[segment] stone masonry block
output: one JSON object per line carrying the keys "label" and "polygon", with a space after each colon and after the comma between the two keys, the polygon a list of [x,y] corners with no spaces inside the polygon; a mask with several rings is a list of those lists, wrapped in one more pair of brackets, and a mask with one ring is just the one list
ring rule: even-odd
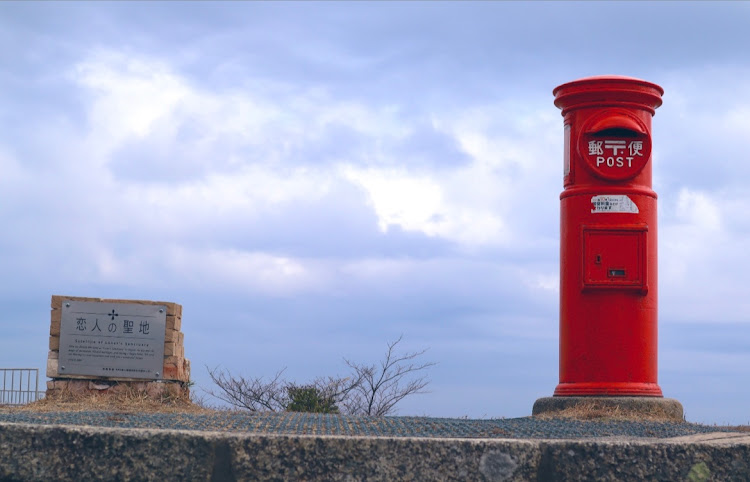
{"label": "stone masonry block", "polygon": [[166,328],[169,329],[173,330],[178,331],[181,329],[181,317],[171,316],[172,315],[167,315],[166,320]]}
{"label": "stone masonry block", "polygon": [[182,314],[182,307],[180,304],[174,303],[167,303],[168,309],[167,313],[168,315],[172,314],[174,316],[178,318],[181,318]]}
{"label": "stone masonry block", "polygon": [[167,329],[165,335],[165,342],[174,343],[178,345],[183,345],[184,341],[184,335],[182,332],[172,329]]}
{"label": "stone masonry block", "polygon": [[48,359],[52,359],[57,360],[59,359],[59,351],[55,351],[51,350],[48,353]]}
{"label": "stone masonry block", "polygon": [[170,343],[172,342],[177,343],[178,341],[178,334],[179,332],[175,330],[167,328],[165,334],[165,343]]}
{"label": "stone masonry block", "polygon": [[165,343],[164,346],[164,356],[168,357],[169,356],[176,356],[177,354],[177,344],[173,342],[169,343]]}
{"label": "stone masonry block", "polygon": [[50,335],[53,336],[59,337],[60,336],[61,324],[61,320],[58,319],[57,321],[53,320],[51,321],[50,328]]}
{"label": "stone masonry block", "polygon": [[52,388],[48,382],[47,389],[47,396],[50,396],[54,392],[64,392],[66,391],[75,394],[85,394],[88,390],[89,380],[65,380],[56,380],[52,382]]}
{"label": "stone masonry block", "polygon": [[51,308],[54,310],[62,310],[62,301],[66,299],[80,301],[104,301],[100,298],[84,297],[71,296],[57,295],[53,295],[51,301]]}
{"label": "stone masonry block", "polygon": [[182,357],[174,356],[165,356],[164,359],[164,367],[169,367],[167,366],[175,367],[180,366],[184,363],[184,359]]}
{"label": "stone masonry block", "polygon": [[58,336],[50,336],[49,339],[49,350],[54,351],[59,351],[60,343],[60,337]]}
{"label": "stone masonry block", "polygon": [[184,367],[165,367],[163,375],[163,379],[170,380],[174,380],[186,382],[189,381],[189,375],[186,375],[185,370],[184,372]]}
{"label": "stone masonry block", "polygon": [[47,362],[46,372],[46,376],[50,378],[54,378],[58,377],[58,360],[56,359],[48,359]]}

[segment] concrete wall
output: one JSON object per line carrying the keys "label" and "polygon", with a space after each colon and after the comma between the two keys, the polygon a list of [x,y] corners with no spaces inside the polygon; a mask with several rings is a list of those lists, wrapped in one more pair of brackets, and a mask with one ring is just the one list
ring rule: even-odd
{"label": "concrete wall", "polygon": [[750,480],[750,434],[714,434],[659,440],[604,439],[584,441],[567,441],[296,436],[209,433],[205,432],[24,425],[0,423],[0,480],[212,480],[389,481],[412,480],[418,481],[593,480]]}

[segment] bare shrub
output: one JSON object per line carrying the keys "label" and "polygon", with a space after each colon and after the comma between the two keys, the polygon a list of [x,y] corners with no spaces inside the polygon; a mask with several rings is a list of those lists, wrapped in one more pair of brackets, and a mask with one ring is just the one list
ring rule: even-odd
{"label": "bare shrub", "polygon": [[263,377],[248,378],[231,375],[228,371],[217,368],[208,370],[211,379],[219,390],[205,390],[208,394],[235,407],[255,412],[268,411],[295,411],[350,414],[355,415],[384,416],[393,413],[397,404],[405,398],[415,394],[424,393],[429,381],[424,372],[436,363],[415,361],[427,351],[398,354],[395,350],[403,337],[399,337],[396,341],[389,343],[384,359],[378,365],[357,364],[345,358],[345,363],[352,370],[349,377],[320,377],[308,384],[299,385],[285,381],[282,377],[284,370],[278,371],[273,378],[267,380]]}
{"label": "bare shrub", "polygon": [[287,383],[281,379],[284,369],[280,370],[273,378],[267,381],[263,377],[247,378],[240,376],[233,376],[227,371],[216,368],[208,370],[210,378],[219,389],[219,391],[207,390],[207,393],[235,407],[249,410],[253,412],[262,411],[283,411],[288,404]]}
{"label": "bare shrub", "polygon": [[436,364],[432,362],[416,362],[427,350],[401,354],[396,353],[395,349],[402,339],[402,335],[395,342],[390,342],[384,358],[379,365],[364,365],[345,360],[346,364],[353,370],[355,377],[362,381],[352,390],[351,395],[342,402],[347,413],[374,416],[383,416],[391,414],[399,402],[410,395],[424,393],[429,380],[424,372]]}

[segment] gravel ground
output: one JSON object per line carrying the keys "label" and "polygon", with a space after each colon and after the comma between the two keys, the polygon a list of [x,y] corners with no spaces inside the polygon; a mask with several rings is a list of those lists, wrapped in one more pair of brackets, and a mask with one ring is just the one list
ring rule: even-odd
{"label": "gravel ground", "polygon": [[50,425],[48,424],[105,427],[193,430],[241,433],[298,435],[303,434],[360,436],[477,438],[570,439],[614,436],[664,438],[728,430],[733,430],[684,422],[626,421],[583,421],[567,419],[544,419],[528,417],[503,419],[479,420],[416,417],[391,417],[375,418],[320,414],[294,413],[270,413],[254,414],[246,412],[219,411],[209,414],[181,413],[126,413],[99,411],[77,412],[12,412],[0,413],[0,422]]}

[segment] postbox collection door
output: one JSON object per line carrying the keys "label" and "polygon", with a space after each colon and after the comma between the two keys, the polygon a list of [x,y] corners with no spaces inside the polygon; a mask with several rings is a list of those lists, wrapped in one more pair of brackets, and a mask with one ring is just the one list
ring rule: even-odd
{"label": "postbox collection door", "polygon": [[583,226],[583,268],[583,289],[633,289],[647,292],[646,275],[647,270],[646,259],[646,244],[647,226],[621,226],[616,228]]}

